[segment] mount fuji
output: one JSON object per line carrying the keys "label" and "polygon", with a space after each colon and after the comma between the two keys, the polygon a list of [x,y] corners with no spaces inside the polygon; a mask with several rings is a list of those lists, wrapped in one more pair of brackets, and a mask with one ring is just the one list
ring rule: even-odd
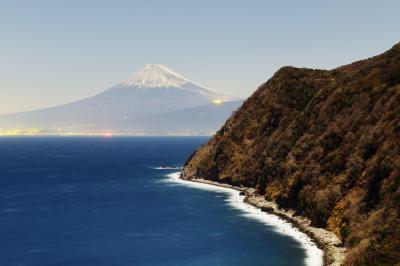
{"label": "mount fuji", "polygon": [[106,90],[94,96],[75,102],[50,108],[27,112],[17,113],[0,116],[0,134],[10,134],[89,135],[115,134],[126,135],[186,135],[213,134],[231,114],[236,109],[241,105],[242,101],[234,97],[218,93],[206,88],[187,79],[161,64],[149,64],[125,80]]}

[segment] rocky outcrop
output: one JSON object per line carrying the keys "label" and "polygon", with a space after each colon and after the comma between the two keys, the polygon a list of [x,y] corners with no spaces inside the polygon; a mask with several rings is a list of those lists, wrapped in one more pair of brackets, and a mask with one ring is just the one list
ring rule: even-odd
{"label": "rocky outcrop", "polygon": [[390,50],[380,55],[331,70],[319,70],[289,67],[282,68],[269,80],[259,88],[225,124],[209,142],[198,149],[185,164],[182,177],[186,179],[200,178],[239,186],[252,187],[267,200],[275,202],[282,208],[289,208],[310,219],[313,225],[331,230],[341,238],[348,251],[344,265],[392,265],[400,262],[400,107],[400,43]]}

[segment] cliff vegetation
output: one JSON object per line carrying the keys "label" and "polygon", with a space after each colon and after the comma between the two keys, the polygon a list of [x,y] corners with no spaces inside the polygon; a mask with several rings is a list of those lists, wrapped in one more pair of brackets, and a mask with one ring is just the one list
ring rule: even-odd
{"label": "cliff vegetation", "polygon": [[347,250],[345,265],[394,265],[400,262],[400,72],[400,43],[381,55],[330,70],[319,70],[290,67],[283,67],[269,80],[258,88],[255,92],[228,120],[212,139],[193,154],[184,167],[184,174],[188,178],[202,178],[235,185],[252,187],[269,201],[273,201],[283,208],[290,208],[311,219],[313,225],[331,230],[341,237]]}

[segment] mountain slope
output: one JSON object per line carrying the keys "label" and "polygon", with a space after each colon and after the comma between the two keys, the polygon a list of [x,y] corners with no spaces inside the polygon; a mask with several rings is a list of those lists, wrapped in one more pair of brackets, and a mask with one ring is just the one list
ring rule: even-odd
{"label": "mountain slope", "polygon": [[209,135],[214,134],[219,127],[223,124],[230,115],[242,105],[243,101],[233,101],[229,102],[225,102],[218,105],[214,104],[208,104],[203,106],[184,109],[167,113],[165,114],[151,116],[146,118],[143,122],[147,131],[155,135],[161,131],[158,130],[162,129],[162,132],[169,132],[173,134],[177,132],[181,134],[189,134],[193,135],[193,131],[198,135]]}
{"label": "mountain slope", "polygon": [[255,92],[206,145],[198,149],[186,163],[183,172],[183,178],[201,178],[253,187],[268,200],[274,201],[284,208],[292,208],[299,214],[309,217],[314,225],[331,230],[343,239],[348,250],[345,265],[392,265],[400,262],[400,62],[400,43],[390,50],[378,56],[328,71],[289,67],[282,68]]}
{"label": "mountain slope", "polygon": [[[198,85],[177,74],[163,65],[149,64],[126,80],[99,94],[73,103],[35,111],[0,116],[0,129],[19,128],[39,128],[41,132],[66,133],[93,133],[104,131],[111,131],[124,134],[136,134],[139,130],[141,134],[146,134],[146,126],[140,123],[147,117],[210,104],[217,100],[224,102],[236,99],[235,98],[214,92]],[[162,133],[169,133],[163,132],[161,128],[157,130]],[[211,121],[214,117],[208,117]]]}

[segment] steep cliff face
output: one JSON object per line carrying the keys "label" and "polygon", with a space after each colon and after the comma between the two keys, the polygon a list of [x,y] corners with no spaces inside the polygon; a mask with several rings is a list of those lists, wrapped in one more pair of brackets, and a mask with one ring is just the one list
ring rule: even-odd
{"label": "steep cliff face", "polygon": [[238,185],[254,187],[269,200],[274,201],[284,208],[291,208],[311,219],[313,224],[333,231],[342,238],[348,250],[345,265],[391,265],[400,262],[400,63],[400,43],[383,54],[328,71],[287,67],[282,68],[255,92],[206,145],[199,148],[184,165],[183,178],[201,178]]}

